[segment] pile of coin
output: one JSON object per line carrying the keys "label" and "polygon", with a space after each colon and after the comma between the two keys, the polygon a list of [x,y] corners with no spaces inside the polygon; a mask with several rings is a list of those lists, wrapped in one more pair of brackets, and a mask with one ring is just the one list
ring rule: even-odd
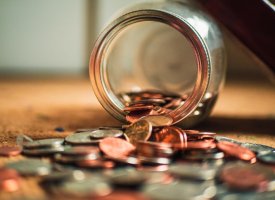
{"label": "pile of coin", "polygon": [[0,170],[0,189],[9,192],[20,190],[20,179],[31,176],[38,177],[40,184],[48,193],[48,199],[85,199],[108,200],[120,199],[147,200],[187,200],[216,199],[220,200],[237,199],[252,199],[256,200],[269,199],[275,199],[275,149],[264,145],[241,142],[209,132],[203,132],[196,130],[186,130],[172,125],[173,120],[167,113],[184,102],[184,98],[173,94],[162,94],[147,91],[140,93],[129,93],[121,96],[126,103],[127,120],[132,124],[119,127],[102,127],[87,129],[80,129],[65,138],[55,138],[35,140],[23,135],[18,136],[17,141],[18,147],[10,147],[4,146],[0,147],[0,156],[15,156],[21,153],[30,158],[22,160],[9,162]]}

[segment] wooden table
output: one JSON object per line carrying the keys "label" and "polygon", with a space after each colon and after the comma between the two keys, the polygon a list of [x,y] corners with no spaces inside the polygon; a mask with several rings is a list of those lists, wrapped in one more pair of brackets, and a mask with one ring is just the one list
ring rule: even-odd
{"label": "wooden table", "polygon": [[[64,137],[79,128],[84,128],[108,125],[118,125],[120,123],[114,119],[102,108],[93,94],[91,85],[88,79],[82,78],[65,78],[15,79],[0,78],[0,140],[1,144],[15,144],[15,139],[18,134],[25,134],[34,139],[57,137]],[[229,81],[226,84],[209,119],[194,128],[205,131],[214,131],[221,135],[227,136],[243,142],[250,142],[263,144],[275,147],[275,94],[274,85],[265,81]],[[22,189],[13,193],[0,192],[0,200],[11,199],[15,197],[31,197],[36,200],[45,196],[45,192],[37,185],[37,178],[28,178],[22,181]],[[14,160],[23,159],[23,155],[9,158],[0,157],[0,166],[7,162]],[[56,127],[62,127],[66,130],[62,132],[54,131]]]}

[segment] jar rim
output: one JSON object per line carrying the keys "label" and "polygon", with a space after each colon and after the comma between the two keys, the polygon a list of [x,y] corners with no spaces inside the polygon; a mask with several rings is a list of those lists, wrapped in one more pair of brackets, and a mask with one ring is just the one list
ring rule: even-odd
{"label": "jar rim", "polygon": [[143,10],[136,10],[120,16],[105,28],[97,40],[91,55],[89,64],[90,78],[94,92],[99,101],[104,108],[106,110],[117,119],[121,121],[126,121],[125,118],[126,114],[115,99],[116,99],[110,88],[111,88],[106,77],[106,67],[103,62],[103,58],[107,49],[112,41],[119,33],[122,30],[126,27],[135,23],[143,21],[154,21],[163,23],[168,25],[180,32],[184,37],[190,41],[195,53],[197,62],[197,80],[191,93],[186,100],[185,103],[172,111],[167,115],[171,116],[174,124],[179,122],[190,115],[196,108],[204,96],[208,86],[210,78],[211,65],[208,50],[203,40],[197,31],[192,27],[193,26],[181,17],[175,14],[165,10],[141,9]]}

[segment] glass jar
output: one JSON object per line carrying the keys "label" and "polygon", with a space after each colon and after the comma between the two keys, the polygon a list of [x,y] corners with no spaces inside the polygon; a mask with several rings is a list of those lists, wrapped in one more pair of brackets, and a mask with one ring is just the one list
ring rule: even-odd
{"label": "glass jar", "polygon": [[185,101],[165,114],[170,116],[173,120],[173,124],[189,127],[199,122],[209,115],[217,98],[225,77],[225,55],[222,37],[221,33],[215,22],[196,5],[187,1],[165,1],[149,1],[133,5],[125,9],[118,13],[100,35],[94,47],[90,60],[90,77],[94,92],[101,104],[109,113],[120,121],[125,122],[126,113],[124,107],[129,104],[125,98],[121,98],[122,94],[144,91],[160,91],[166,93],[176,93],[185,99]]}

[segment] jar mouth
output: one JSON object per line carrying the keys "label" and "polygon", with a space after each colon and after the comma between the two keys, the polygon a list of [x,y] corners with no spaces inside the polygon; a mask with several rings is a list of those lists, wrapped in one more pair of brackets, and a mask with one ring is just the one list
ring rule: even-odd
{"label": "jar mouth", "polygon": [[90,71],[90,77],[94,92],[103,107],[112,115],[119,120],[126,122],[125,117],[127,113],[123,111],[124,105],[115,95],[108,80],[106,67],[106,63],[104,63],[104,56],[106,55],[106,51],[116,36],[126,27],[138,22],[147,21],[161,22],[173,28],[182,34],[186,38],[189,40],[195,52],[197,68],[197,75],[195,84],[192,91],[183,104],[177,108],[173,110],[168,114],[173,120],[173,124],[177,123],[190,115],[196,108],[204,96],[208,86],[210,78],[210,72],[211,68],[208,50],[203,40],[193,27],[185,20],[178,16],[163,10],[137,10],[121,16],[114,21],[102,32],[97,41],[91,54],[89,67]]}

